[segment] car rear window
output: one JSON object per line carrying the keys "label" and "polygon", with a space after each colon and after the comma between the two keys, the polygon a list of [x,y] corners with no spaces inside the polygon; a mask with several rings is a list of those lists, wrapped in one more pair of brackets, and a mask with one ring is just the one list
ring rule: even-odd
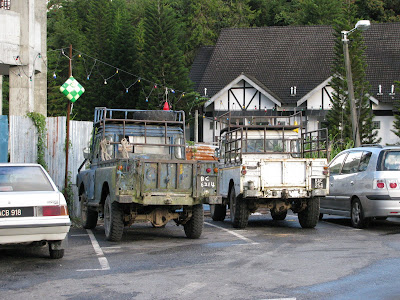
{"label": "car rear window", "polygon": [[5,166],[0,168],[0,192],[9,192],[32,191],[53,191],[53,187],[45,174],[41,168],[37,166]]}
{"label": "car rear window", "polygon": [[400,171],[400,151],[383,151],[383,154],[382,152],[378,161],[377,170],[380,171]]}

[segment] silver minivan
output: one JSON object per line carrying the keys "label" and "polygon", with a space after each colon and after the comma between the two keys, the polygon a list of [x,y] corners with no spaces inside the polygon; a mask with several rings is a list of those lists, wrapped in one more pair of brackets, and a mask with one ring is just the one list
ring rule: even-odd
{"label": "silver minivan", "polygon": [[329,183],[329,193],[325,198],[321,198],[320,205],[320,220],[324,214],[339,215],[350,217],[352,226],[358,228],[362,228],[367,227],[372,219],[385,219],[388,217],[400,217],[400,147],[394,146],[367,145],[361,147],[348,149],[341,152],[330,162],[329,167],[330,174]]}

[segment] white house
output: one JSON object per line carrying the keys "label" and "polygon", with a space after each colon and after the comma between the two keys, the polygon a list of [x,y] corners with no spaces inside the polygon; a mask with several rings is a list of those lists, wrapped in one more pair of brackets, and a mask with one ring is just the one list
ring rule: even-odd
{"label": "white house", "polygon": [[[329,26],[287,26],[285,27],[240,28],[224,29],[214,47],[205,47],[200,50],[192,66],[190,75],[197,91],[210,99],[204,104],[202,138],[203,142],[216,142],[219,134],[216,122],[219,115],[229,111],[235,114],[252,116],[263,115],[284,115],[302,111],[304,128],[309,131],[325,127],[327,111],[331,108],[332,90],[330,83],[333,74],[331,70],[334,57],[334,29]],[[383,144],[399,143],[400,139],[393,133],[393,103],[400,99],[399,94],[395,90],[395,81],[400,80],[400,23],[388,23],[384,24],[372,24],[369,30],[363,33],[366,49],[365,53],[367,62],[366,79],[371,84],[370,94],[371,108],[374,115],[374,125]]]}

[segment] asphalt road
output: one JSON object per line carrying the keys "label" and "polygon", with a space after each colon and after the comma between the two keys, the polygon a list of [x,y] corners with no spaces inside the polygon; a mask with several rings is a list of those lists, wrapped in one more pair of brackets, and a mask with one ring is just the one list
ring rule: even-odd
{"label": "asphalt road", "polygon": [[228,218],[223,222],[215,222],[206,217],[202,238],[195,240],[186,239],[182,228],[171,222],[164,228],[153,228],[149,223],[138,223],[125,230],[123,240],[118,243],[105,241],[103,226],[99,225],[93,231],[80,228],[72,228],[69,235],[69,246],[63,259],[53,260],[49,258],[47,248],[25,248],[0,249],[0,299],[242,299],[398,299],[400,292],[400,239],[400,224],[397,220],[377,221],[369,229],[359,230],[351,227],[349,219],[329,216],[319,223],[315,229],[301,229],[296,216],[289,215],[285,221],[273,221],[269,215],[250,217],[249,226],[244,230],[232,229]]}

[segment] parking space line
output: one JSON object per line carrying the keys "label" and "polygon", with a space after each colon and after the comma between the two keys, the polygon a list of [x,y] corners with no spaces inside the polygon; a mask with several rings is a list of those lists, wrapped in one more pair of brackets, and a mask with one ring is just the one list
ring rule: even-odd
{"label": "parking space line", "polygon": [[296,300],[296,298],[275,298],[271,299],[269,298],[267,299],[262,299],[265,300]]}
{"label": "parking space line", "polygon": [[102,270],[102,271],[106,270],[110,270],[110,267],[107,258],[105,257],[103,252],[93,233],[90,229],[86,229],[90,238],[91,242],[99,261],[101,268],[102,269],[81,269],[76,271],[93,271]]}
{"label": "parking space line", "polygon": [[318,222],[325,222],[323,223],[338,227],[346,228],[350,230],[357,231],[363,231],[363,229],[355,228],[347,226],[349,225],[344,225],[330,222],[326,220],[321,220]]}
{"label": "parking space line", "polygon": [[248,243],[255,245],[259,244],[258,242],[254,242],[254,241],[240,234],[235,231],[230,230],[223,227],[219,226],[206,222],[203,223],[205,224],[214,227],[218,228],[227,232],[237,237],[242,240],[246,241]]}

